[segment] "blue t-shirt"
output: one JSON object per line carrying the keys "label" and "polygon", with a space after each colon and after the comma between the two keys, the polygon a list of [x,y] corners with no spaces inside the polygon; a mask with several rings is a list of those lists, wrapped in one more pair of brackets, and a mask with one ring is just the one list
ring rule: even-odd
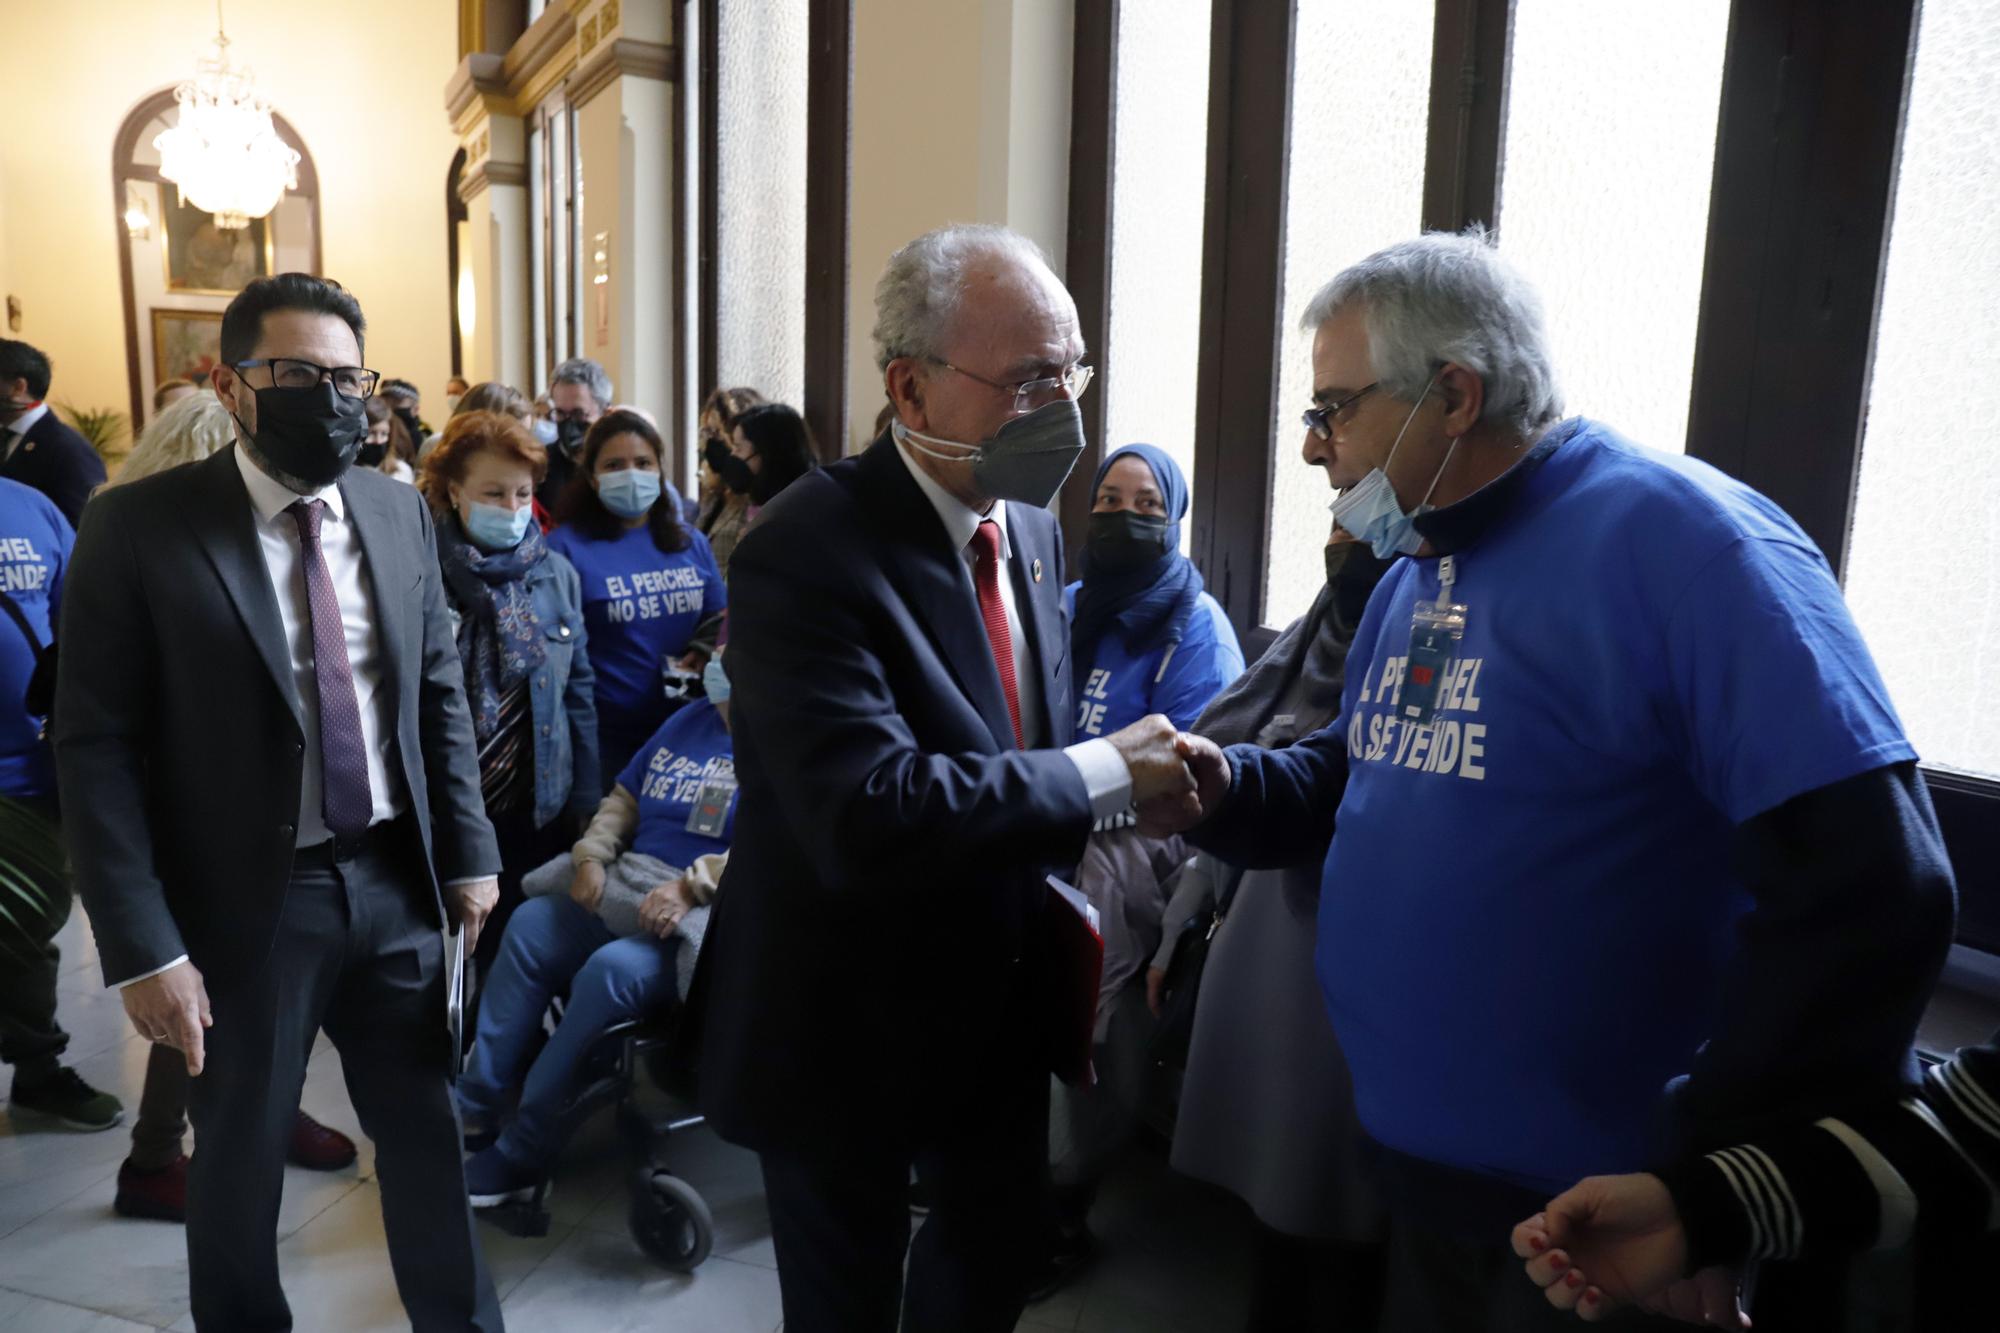
{"label": "blue t-shirt", "polygon": [[573,528],[562,527],[549,534],[549,546],[570,560],[580,575],[591,665],[596,673],[596,704],[601,720],[609,725],[656,724],[668,711],[661,674],[665,662],[683,655],[698,624],[727,605],[725,585],[706,536],[688,529],[688,547],[674,554],[658,550],[647,527],[630,530],[610,541],[592,539]]}
{"label": "blue t-shirt", "polygon": [[[1188,729],[1211,700],[1243,672],[1245,664],[1237,638],[1220,605],[1204,591],[1179,644],[1169,648],[1166,644],[1134,657],[1116,630],[1099,640],[1094,664],[1075,664],[1079,690],[1076,737],[1078,741],[1111,734],[1154,713],[1166,714],[1179,729]],[[1080,582],[1065,589],[1065,612],[1073,615]]]}
{"label": "blue t-shirt", "polygon": [[[73,530],[59,509],[46,495],[18,482],[0,479],[0,588],[21,608],[43,646],[50,642],[52,614],[60,602],[61,585],[74,544]],[[0,794],[24,797],[48,796],[56,789],[48,748],[39,741],[41,719],[29,715],[23,701],[38,655],[9,616],[0,616]]]}
{"label": "blue t-shirt", "polygon": [[[694,701],[673,714],[638,752],[616,781],[637,798],[640,818],[632,849],[686,870],[699,856],[728,850],[735,815],[733,753],[730,736],[717,707],[705,699]],[[719,780],[730,783],[730,801],[720,838],[689,830],[690,820],[703,784]]]}
{"label": "blue t-shirt", "polygon": [[1914,755],[1824,557],[1776,504],[1699,461],[1645,450],[1592,421],[1558,425],[1560,443],[1493,529],[1457,555],[1454,601],[1468,607],[1464,640],[1442,679],[1435,722],[1418,730],[1396,718],[1416,602],[1439,596],[1440,560],[1398,561],[1373,595],[1350,654],[1341,721],[1351,768],[1324,876],[1316,964],[1368,1132],[1395,1151],[1555,1192],[1586,1175],[1644,1170],[1658,1144],[1664,1085],[1687,1069],[1717,1017],[1719,984],[1748,895],[1731,865],[1735,826],[1796,796]]}

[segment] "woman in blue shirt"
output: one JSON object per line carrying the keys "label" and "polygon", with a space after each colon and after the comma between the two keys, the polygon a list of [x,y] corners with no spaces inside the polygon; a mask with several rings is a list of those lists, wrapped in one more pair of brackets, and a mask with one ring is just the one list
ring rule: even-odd
{"label": "woman in blue shirt", "polygon": [[1072,617],[1072,660],[1079,689],[1078,739],[1108,735],[1153,713],[1164,714],[1186,730],[1213,696],[1240,675],[1245,665],[1237,639],[1219,604],[1205,592],[1200,574],[1180,551],[1180,526],[1189,508],[1189,490],[1179,467],[1167,453],[1146,443],[1116,449],[1098,470],[1083,562],[1084,577],[1065,591]]}
{"label": "woman in blue shirt", "polygon": [[[472,1205],[482,1207],[531,1196],[542,1187],[560,1147],[561,1115],[588,1050],[609,1026],[646,1015],[687,990],[706,917],[726,860],[733,822],[736,789],[723,660],[718,656],[704,667],[705,697],[674,713],[630,760],[575,848],[528,876],[529,899],[510,920],[498,960],[482,996],[475,1044],[457,1089],[470,1143],[491,1139],[465,1163]],[[552,997],[566,991],[569,998],[555,1032],[537,1051],[543,1018]],[[514,1117],[501,1130],[500,1115],[513,1088],[520,1098]],[[689,945],[685,958],[677,958],[682,939]]]}
{"label": "woman in blue shirt", "polygon": [[724,582],[706,537],[683,524],[678,499],[663,486],[664,444],[655,428],[635,412],[613,409],[593,424],[579,452],[577,471],[557,510],[561,525],[548,535],[550,547],[568,559],[579,572],[596,685],[600,770],[606,787],[673,710],[663,679],[669,666],[697,674],[715,646],[726,601]]}
{"label": "woman in blue shirt", "polygon": [[[1186,730],[1217,693],[1243,673],[1244,662],[1234,631],[1180,548],[1180,526],[1189,508],[1189,489],[1174,459],[1154,446],[1134,443],[1111,453],[1096,474],[1081,581],[1065,592],[1072,611],[1072,658],[1079,695],[1077,739],[1104,736],[1152,714],[1164,714]],[[1095,1089],[1062,1088],[1052,1109],[1059,1227],[1039,1287],[1051,1289],[1086,1256],[1092,1244],[1085,1222],[1098,1180],[1135,1121],[1146,1062],[1144,1044],[1150,1024],[1138,978],[1161,940],[1167,881],[1188,857],[1181,840],[1144,838],[1129,813],[1102,820],[1091,836],[1074,882],[1099,911],[1104,950],[1094,1058],[1101,1077]]]}
{"label": "woman in blue shirt", "polygon": [[593,683],[578,572],[548,545],[532,518],[534,491],[546,469],[546,453],[521,423],[509,414],[474,410],[455,415],[425,462],[420,487],[437,517],[436,541],[474,728],[484,801],[498,838],[502,861],[500,898],[477,949],[482,970],[496,957],[506,919],[521,902],[521,876],[568,845],[594,812],[602,792]]}

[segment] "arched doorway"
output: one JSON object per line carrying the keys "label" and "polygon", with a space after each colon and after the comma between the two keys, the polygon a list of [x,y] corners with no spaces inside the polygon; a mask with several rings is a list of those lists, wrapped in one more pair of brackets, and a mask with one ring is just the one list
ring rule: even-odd
{"label": "arched doorway", "polygon": [[254,277],[285,271],[322,272],[319,190],[313,158],[295,129],[275,111],[271,119],[278,136],[299,154],[296,189],[288,191],[270,215],[237,232],[214,229],[208,214],[180,203],[176,188],[160,176],[154,137],[174,123],[178,112],[171,86],[139,101],[120,126],[113,147],[113,198],[119,246],[131,417],[135,439],[148,413],[152,392],[161,379],[199,370],[212,358],[210,347],[229,299]]}

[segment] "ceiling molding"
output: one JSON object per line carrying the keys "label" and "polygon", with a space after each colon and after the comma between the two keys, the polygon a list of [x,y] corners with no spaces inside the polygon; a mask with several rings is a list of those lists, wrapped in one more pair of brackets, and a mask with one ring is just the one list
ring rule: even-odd
{"label": "ceiling molding", "polygon": [[675,81],[678,71],[678,48],[670,45],[625,38],[618,38],[597,45],[579,67],[571,83],[569,97],[573,104],[582,104],[619,78],[628,76],[661,81]]}

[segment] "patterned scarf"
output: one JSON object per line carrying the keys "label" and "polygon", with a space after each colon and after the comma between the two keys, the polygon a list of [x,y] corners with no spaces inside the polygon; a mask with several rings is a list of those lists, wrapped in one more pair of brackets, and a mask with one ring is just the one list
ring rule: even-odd
{"label": "patterned scarf", "polygon": [[541,530],[531,523],[521,542],[512,550],[486,553],[469,541],[454,511],[436,526],[440,560],[447,588],[462,617],[457,638],[477,740],[485,743],[500,725],[503,699],[546,660],[543,632],[526,582],[527,573],[542,562],[548,550]]}

